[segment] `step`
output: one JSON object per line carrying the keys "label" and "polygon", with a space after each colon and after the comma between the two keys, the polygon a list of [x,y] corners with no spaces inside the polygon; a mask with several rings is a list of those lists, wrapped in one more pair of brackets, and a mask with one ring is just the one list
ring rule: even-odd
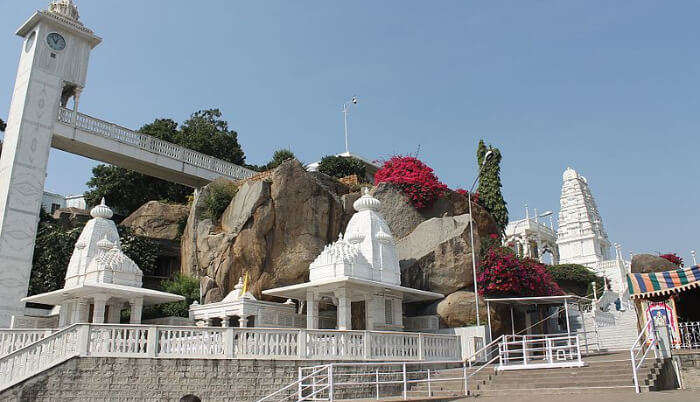
{"label": "step", "polygon": [[[512,375],[506,376],[496,376],[491,382],[505,383],[511,381],[528,381],[551,380],[579,380],[584,381],[591,380],[593,381],[599,379],[604,375],[605,379],[613,380],[632,379],[633,374],[631,369],[624,372],[618,373],[611,373],[607,372],[603,373],[594,373],[590,372],[585,374],[577,373],[573,373],[545,375],[528,375],[516,376]],[[647,378],[658,374],[658,370],[654,369],[654,371],[638,371],[638,378]]]}
{"label": "step", "polygon": [[[549,381],[522,382],[514,381],[503,382],[495,381],[484,384],[483,389],[526,389],[559,388],[594,388],[605,387],[634,386],[633,378],[626,378],[624,379],[613,379],[570,381],[559,381],[555,380]],[[641,380],[640,384],[651,386],[655,385],[654,380]]]}
{"label": "step", "polygon": [[[532,389],[527,390],[521,389],[482,390],[469,394],[471,395],[483,397],[489,397],[522,395],[524,391],[530,391],[529,394],[546,395],[575,394],[605,394],[607,397],[616,393],[634,394],[635,390],[634,386],[619,386],[615,387],[586,388],[566,387],[568,388]],[[648,392],[650,391],[649,387],[640,387],[640,392]]]}

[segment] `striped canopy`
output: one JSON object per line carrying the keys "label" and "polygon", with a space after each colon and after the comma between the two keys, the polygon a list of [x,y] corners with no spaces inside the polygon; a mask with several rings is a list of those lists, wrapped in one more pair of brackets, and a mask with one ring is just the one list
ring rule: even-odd
{"label": "striped canopy", "polygon": [[653,296],[665,295],[675,293],[691,288],[700,286],[700,266],[697,265],[693,267],[669,271],[650,273],[630,273],[627,277],[628,287],[631,298],[641,298]]}

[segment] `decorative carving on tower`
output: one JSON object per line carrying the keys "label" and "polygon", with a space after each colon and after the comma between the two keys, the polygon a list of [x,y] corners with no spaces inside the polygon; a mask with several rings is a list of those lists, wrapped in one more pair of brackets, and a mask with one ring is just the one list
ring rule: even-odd
{"label": "decorative carving on tower", "polygon": [[610,242],[597,207],[586,178],[580,175],[572,168],[568,167],[564,172],[561,198],[560,202],[559,225],[557,239],[560,255],[560,263],[574,263],[586,265],[598,263],[609,259]]}
{"label": "decorative carving on tower", "polygon": [[64,17],[72,20],[75,22],[79,22],[79,13],[77,7],[72,0],[56,0],[49,3],[48,10],[49,12],[60,15]]}

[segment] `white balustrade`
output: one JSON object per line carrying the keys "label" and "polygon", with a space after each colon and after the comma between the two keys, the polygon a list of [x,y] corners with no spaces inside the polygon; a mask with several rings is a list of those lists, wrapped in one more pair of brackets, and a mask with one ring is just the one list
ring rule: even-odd
{"label": "white balustrade", "polygon": [[580,344],[577,335],[567,335],[505,335],[503,341],[499,343],[499,364],[496,370],[506,370],[532,368],[542,368],[582,366],[584,364],[581,358]]}
{"label": "white balustrade", "polygon": [[55,330],[49,329],[2,329],[0,332],[0,357],[6,355],[36,342],[55,332]]}
{"label": "white balustrade", "polygon": [[218,358],[316,360],[436,361],[457,360],[462,356],[458,336],[437,334],[393,332],[320,330],[262,328],[181,327],[136,325],[97,324],[76,324],[57,332],[17,330],[4,330],[0,335],[4,347],[10,352],[0,358],[0,391],[75,356],[150,358]]}
{"label": "white balustrade", "polygon": [[[131,145],[150,152],[166,156],[197,167],[214,171],[228,177],[239,179],[251,177],[255,172],[229,162],[200,153],[129,129],[124,127],[82,114],[77,112],[75,127],[81,130],[126,144]],[[58,112],[57,121],[69,126],[73,126],[74,114],[72,110],[61,107]]]}

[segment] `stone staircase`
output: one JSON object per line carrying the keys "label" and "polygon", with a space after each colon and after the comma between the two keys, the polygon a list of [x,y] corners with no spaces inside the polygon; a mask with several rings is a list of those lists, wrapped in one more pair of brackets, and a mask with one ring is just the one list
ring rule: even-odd
{"label": "stone staircase", "polygon": [[[469,380],[469,396],[515,396],[524,394],[537,395],[570,394],[612,392],[635,393],[630,358],[625,359],[626,353],[611,353],[586,357],[587,366],[578,368],[560,368],[504,371],[496,372],[490,367],[483,370]],[[431,384],[429,395],[427,383],[420,383],[410,388],[407,395],[414,400],[424,400],[428,397],[457,398],[464,397],[464,383],[458,379]],[[647,359],[638,372],[642,392],[657,390],[657,383],[663,362],[656,359]],[[454,377],[456,374],[441,370],[430,377],[434,379]]]}
{"label": "stone staircase", "polygon": [[636,311],[632,309],[622,311],[612,310],[605,312],[598,312],[599,316],[597,321],[593,313],[584,313],[583,318],[585,321],[585,328],[588,329],[596,328],[597,330],[600,349],[607,351],[629,351],[638,336]]}

